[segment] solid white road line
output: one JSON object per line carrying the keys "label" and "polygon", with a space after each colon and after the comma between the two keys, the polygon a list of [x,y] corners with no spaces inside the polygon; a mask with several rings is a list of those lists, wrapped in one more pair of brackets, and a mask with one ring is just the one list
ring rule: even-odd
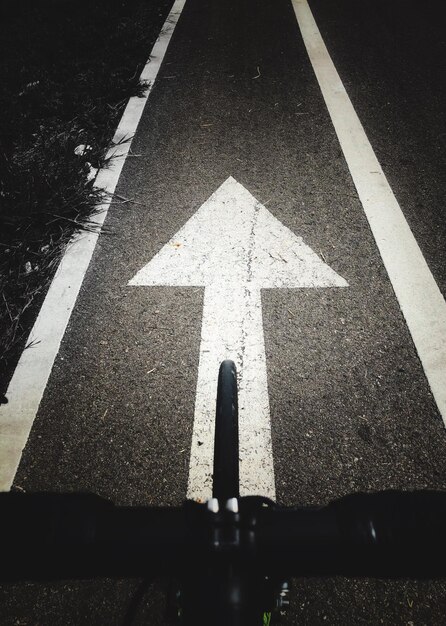
{"label": "solid white road line", "polygon": [[239,401],[240,487],[241,495],[255,494],[275,498],[275,490],[261,297],[261,288],[302,288],[347,287],[346,281],[327,265],[298,237],[282,224],[237,181],[230,176],[160,251],[128,284],[138,286],[201,286],[205,288],[192,443],[187,498],[205,500],[211,496],[217,379],[220,362],[227,358],[234,360],[238,370]]}
{"label": "solid white road line", "polygon": [[148,83],[149,87],[144,97],[134,97],[129,100],[113,139],[114,147],[109,150],[108,157],[114,156],[110,168],[99,171],[95,185],[105,190],[107,198],[91,221],[97,226],[97,233],[80,233],[75,236],[65,252],[27,342],[35,342],[33,346],[24,350],[7,391],[8,403],[0,408],[0,491],[6,491],[10,489],[45,389],[67,325],[86,272],[92,257],[99,233],[104,221],[125,160],[130,148],[130,139],[134,135],[162,62],[173,32],[183,9],[186,0],[176,0],[151,52],[151,57],[141,75],[141,80]]}
{"label": "solid white road line", "polygon": [[327,50],[306,0],[291,0],[306,48],[357,191],[384,264],[416,348],[439,411],[446,425],[446,304],[385,176]]}

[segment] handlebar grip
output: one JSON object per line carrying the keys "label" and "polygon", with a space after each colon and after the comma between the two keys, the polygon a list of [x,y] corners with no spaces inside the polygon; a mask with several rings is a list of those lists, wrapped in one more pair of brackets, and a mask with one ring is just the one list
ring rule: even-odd
{"label": "handlebar grip", "polygon": [[386,491],[372,494],[356,494],[342,498],[320,509],[291,509],[265,510],[259,523],[259,540],[260,550],[273,567],[283,572],[284,568],[293,576],[313,576],[336,575],[353,576],[423,578],[445,577],[446,573],[446,493],[429,491],[409,492]]}
{"label": "handlebar grip", "polygon": [[[343,543],[349,547],[350,562],[359,567],[357,550],[370,559],[367,569],[370,575],[401,577],[431,578],[446,575],[446,493],[431,491],[403,492],[388,491],[374,494],[359,494],[345,497],[333,505],[336,511],[342,530]],[[360,568],[365,570],[364,562]]]}
{"label": "handlebar grip", "polygon": [[131,577],[146,576],[153,569],[156,574],[173,569],[174,565],[182,556],[185,543],[186,524],[183,510],[179,508],[167,508],[115,507],[111,502],[91,494],[61,494],[39,493],[34,494],[0,493],[0,528],[6,544],[2,548],[0,580],[7,581],[32,579],[36,580],[88,578],[107,576]]}

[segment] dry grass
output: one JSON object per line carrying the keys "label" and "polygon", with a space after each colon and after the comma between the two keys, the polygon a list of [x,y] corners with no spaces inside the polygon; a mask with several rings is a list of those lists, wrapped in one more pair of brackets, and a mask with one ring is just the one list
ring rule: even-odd
{"label": "dry grass", "polygon": [[[29,2],[22,0],[3,0],[0,10],[0,81],[2,85],[0,96],[0,300],[0,393],[4,391],[61,255],[75,228],[89,228],[89,218],[103,195],[89,178],[90,167],[103,167],[106,153],[123,109],[129,97],[143,93],[144,89],[138,78],[171,4],[171,0],[146,1],[142,0],[44,0]],[[90,146],[83,154],[76,154],[75,149],[80,145]]]}

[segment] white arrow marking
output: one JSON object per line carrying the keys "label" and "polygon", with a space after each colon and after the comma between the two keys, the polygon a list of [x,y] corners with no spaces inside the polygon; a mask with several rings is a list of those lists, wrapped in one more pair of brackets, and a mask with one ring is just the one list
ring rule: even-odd
{"label": "white arrow marking", "polygon": [[240,495],[259,494],[275,498],[268,391],[260,290],[266,288],[346,287],[347,282],[322,261],[303,241],[282,224],[239,183],[230,176],[144,268],[130,281],[130,285],[205,286],[202,329],[188,490],[188,498],[203,499],[210,497],[212,486],[213,443],[217,375],[220,362],[228,357],[235,361],[239,374]]}

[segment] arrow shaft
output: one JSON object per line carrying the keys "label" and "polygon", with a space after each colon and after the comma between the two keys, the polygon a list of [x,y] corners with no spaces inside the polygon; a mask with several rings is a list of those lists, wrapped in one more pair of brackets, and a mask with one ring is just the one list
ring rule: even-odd
{"label": "arrow shaft", "polygon": [[213,285],[205,289],[203,311],[202,329],[189,476],[188,497],[194,499],[206,499],[211,496],[212,488],[213,453],[217,375],[221,361],[228,358],[236,363],[239,380],[240,495],[257,494],[275,498],[275,493],[267,377],[260,289],[249,285],[240,287]]}

